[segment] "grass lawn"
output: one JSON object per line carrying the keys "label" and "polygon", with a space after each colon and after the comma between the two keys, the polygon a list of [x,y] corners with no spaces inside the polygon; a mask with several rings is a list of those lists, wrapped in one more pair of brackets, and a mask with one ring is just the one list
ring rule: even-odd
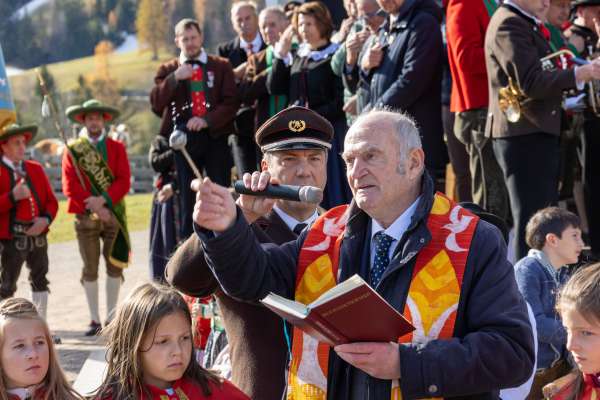
{"label": "grass lawn", "polygon": [[[108,57],[111,77],[116,80],[120,89],[149,91],[153,84],[153,78],[160,64],[173,56],[165,51],[161,52],[158,60],[151,60],[151,52],[144,52],[132,51],[126,53],[112,54]],[[54,77],[58,90],[63,92],[75,89],[78,85],[77,78],[81,75],[86,76],[95,72],[96,65],[94,56],[77,59],[48,65],[48,70]],[[26,98],[32,94],[31,90],[37,86],[37,78],[35,74],[35,69],[30,69],[21,74],[9,77],[13,96],[17,99]]]}
{"label": "grass lawn", "polygon": [[[152,198],[152,193],[146,194],[138,194],[126,196],[126,200],[128,227],[130,232],[144,230],[149,227]],[[59,201],[59,210],[56,218],[50,228],[50,232],[48,238],[49,244],[68,241],[76,239],[74,227],[74,215],[66,212],[67,207],[66,200]]]}

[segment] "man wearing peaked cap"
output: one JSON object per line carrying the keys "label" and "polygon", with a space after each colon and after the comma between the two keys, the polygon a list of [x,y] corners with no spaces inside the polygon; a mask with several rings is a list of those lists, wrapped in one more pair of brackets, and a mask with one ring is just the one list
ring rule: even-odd
{"label": "man wearing peaked cap", "polygon": [[[224,293],[207,264],[199,238],[195,233],[177,249],[167,265],[165,273],[167,281],[186,294],[199,297],[215,294],[221,311],[229,343],[234,383],[254,400],[268,400],[281,398],[285,387],[285,373],[288,351],[280,318],[263,307],[235,300]],[[270,177],[273,182],[292,185],[309,185],[324,188],[326,181],[327,152],[333,137],[333,128],[329,122],[314,111],[301,107],[291,107],[280,112],[264,123],[256,133],[256,142],[265,154],[261,163],[264,176]],[[303,228],[313,223],[320,212],[314,204],[277,200],[274,205],[272,201],[263,208],[247,209],[240,203],[245,216],[260,242],[280,244],[296,239]],[[256,172],[252,175],[246,174],[246,181],[259,178],[260,174]]]}
{"label": "man wearing peaked cap", "polygon": [[58,210],[58,203],[43,168],[38,162],[25,159],[25,148],[37,132],[37,126],[21,126],[14,124],[0,131],[0,255],[0,300],[13,296],[17,288],[17,283],[22,266],[25,262],[28,268],[32,294],[32,300],[41,315],[46,319],[49,281],[45,278],[48,271],[47,236],[49,226],[54,219]]}
{"label": "man wearing peaked cap", "polygon": [[106,124],[114,121],[119,115],[119,111],[94,99],[90,99],[80,105],[75,105],[67,108],[66,115],[73,122],[83,125],[78,138],[68,143],[69,151],[64,152],[62,164],[62,179],[63,193],[68,197],[68,212],[75,215],[75,229],[83,264],[81,282],[85,292],[91,316],[91,322],[86,336],[96,335],[101,329],[98,300],[98,269],[100,258],[100,241],[106,265],[107,277],[106,285],[107,323],[116,306],[123,275],[123,269],[127,267],[129,260],[130,246],[126,218],[124,197],[130,190],[130,167],[125,147],[119,142],[110,138],[106,129]]}

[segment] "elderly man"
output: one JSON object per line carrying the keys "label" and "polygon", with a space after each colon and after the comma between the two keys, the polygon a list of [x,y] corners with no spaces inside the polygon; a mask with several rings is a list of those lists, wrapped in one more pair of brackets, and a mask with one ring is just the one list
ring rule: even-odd
{"label": "elderly man", "polygon": [[[518,291],[511,266],[506,258],[506,248],[498,230],[434,191],[432,179],[425,170],[419,132],[412,120],[403,114],[385,111],[372,111],[359,117],[346,136],[343,156],[354,197],[352,205],[334,208],[320,218],[295,241],[279,246],[260,246],[226,189],[207,180],[195,186],[199,191],[194,217],[209,264],[223,287],[233,297],[255,301],[272,292],[291,298],[311,301],[336,284],[358,273],[394,307],[411,319],[417,329],[415,335],[399,338],[399,343],[354,343],[337,346],[332,352],[299,330],[294,332],[289,384],[291,399],[305,399],[308,393],[319,399],[366,399],[453,397],[476,399],[497,398],[498,389],[519,384],[528,379],[534,364],[533,338],[524,301]],[[256,175],[249,181],[251,190],[261,190],[269,179],[268,174]],[[242,195],[241,204],[258,208],[268,200]]]}
{"label": "elderly man", "polygon": [[358,80],[358,63],[359,55],[368,40],[367,46],[372,46],[376,37],[375,35],[386,18],[386,13],[379,6],[376,0],[356,0],[356,10],[358,19],[355,23],[345,42],[336,52],[332,58],[331,65],[335,74],[342,77],[345,89],[344,96],[345,103],[344,107],[349,125],[354,119],[357,113],[357,109],[364,109],[364,103],[358,104],[357,84]]}
{"label": "elderly man", "polygon": [[[257,7],[255,1],[244,0],[233,3],[231,10],[231,23],[237,35],[234,39],[219,46],[218,51],[220,56],[228,59],[234,69],[236,83],[242,82],[245,74],[248,58],[252,55],[264,50],[266,46],[259,31]],[[235,132],[230,141],[235,165],[239,175],[256,170],[260,160],[258,150],[253,138],[255,130],[254,120],[255,112],[254,103],[244,103],[237,112],[235,120]]]}
{"label": "elderly man", "polygon": [[272,67],[274,59],[273,49],[283,32],[289,24],[288,20],[283,9],[277,6],[272,6],[262,10],[259,16],[259,25],[261,33],[268,47],[255,54],[249,55],[244,77],[238,87],[238,92],[241,99],[245,104],[250,104],[254,105],[256,109],[255,116],[255,126],[257,130],[264,122],[287,106],[287,97],[284,95],[273,95],[269,94],[266,86],[267,77]]}
{"label": "elderly man", "polygon": [[78,139],[69,143],[69,151],[65,151],[62,162],[62,181],[63,193],[68,197],[68,212],[75,215],[75,229],[83,265],[81,281],[84,288],[91,316],[91,321],[86,336],[97,335],[101,329],[98,302],[98,270],[100,258],[100,242],[102,241],[107,274],[106,287],[107,322],[112,318],[112,314],[117,304],[120,287],[123,277],[123,269],[128,266],[130,246],[127,228],[124,197],[130,190],[130,167],[125,148],[121,143],[109,138],[104,125],[118,118],[119,111],[92,98],[82,104],[69,107],[66,111],[67,116],[72,122],[84,125]]}
{"label": "elderly man", "polygon": [[[166,280],[184,293],[201,298],[215,293],[222,316],[230,347],[232,367],[232,381],[253,400],[280,399],[284,393],[288,349],[285,342],[283,325],[281,319],[263,307],[234,300],[222,291],[206,262],[199,238],[193,235],[177,250],[167,265]],[[281,112],[267,122],[257,131],[256,142],[265,152],[261,165],[278,183],[296,185],[309,185],[324,188],[326,181],[326,166],[327,150],[333,135],[333,129],[330,123],[314,111],[300,107],[292,107]],[[280,244],[296,239],[300,232],[317,218],[317,210],[315,204],[278,200],[271,210],[264,210],[264,217],[259,209],[244,208],[245,203],[240,203],[247,219],[260,242]],[[290,121],[305,120],[312,129],[297,133],[288,129]],[[315,135],[319,137],[319,141],[314,141]]]}

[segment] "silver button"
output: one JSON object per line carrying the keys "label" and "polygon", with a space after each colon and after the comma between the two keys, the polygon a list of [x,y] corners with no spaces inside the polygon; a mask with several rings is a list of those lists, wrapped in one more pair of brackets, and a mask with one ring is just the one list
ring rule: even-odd
{"label": "silver button", "polygon": [[435,394],[438,390],[438,389],[437,385],[433,384],[428,387],[428,390],[430,394]]}
{"label": "silver button", "polygon": [[554,110],[550,113],[553,115],[556,115],[556,110]]}
{"label": "silver button", "polygon": [[421,238],[420,241],[420,243],[425,243],[425,239],[423,238]]}

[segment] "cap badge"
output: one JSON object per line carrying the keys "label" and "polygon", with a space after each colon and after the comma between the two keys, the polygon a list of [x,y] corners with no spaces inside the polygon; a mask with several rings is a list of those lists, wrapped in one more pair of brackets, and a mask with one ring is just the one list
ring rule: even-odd
{"label": "cap badge", "polygon": [[304,131],[306,128],[306,122],[303,120],[291,120],[288,125],[289,130],[296,133]]}

